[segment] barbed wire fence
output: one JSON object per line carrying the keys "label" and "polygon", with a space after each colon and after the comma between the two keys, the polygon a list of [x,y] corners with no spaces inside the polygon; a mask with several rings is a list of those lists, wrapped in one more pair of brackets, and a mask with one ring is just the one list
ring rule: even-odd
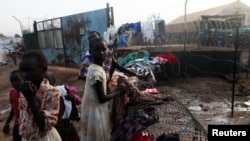
{"label": "barbed wire fence", "polygon": [[[234,62],[233,58],[223,57],[228,59],[224,59],[215,55],[209,55],[208,56],[200,54],[194,53],[191,48],[199,48],[199,50],[204,51],[207,49],[209,51],[229,51],[233,52],[235,48],[236,44],[236,38],[237,40],[237,45],[241,54],[237,57],[242,57],[242,54],[247,54],[249,57],[250,47],[250,26],[244,25],[244,21],[245,15],[243,14],[237,14],[239,15],[233,14],[235,15],[215,16],[202,16],[202,20],[197,20],[187,23],[187,33],[186,40],[187,46],[184,54],[187,54],[195,59],[196,58],[202,58],[215,63],[218,62],[225,62],[229,63],[233,66],[234,63],[242,70],[249,72],[249,63],[250,57],[241,59],[242,58],[237,58],[237,62]],[[155,36],[155,43],[150,46],[159,47],[165,47],[169,46],[179,48],[183,47],[184,37],[185,39],[184,32],[184,28],[183,23],[180,23],[172,25],[166,25],[166,36],[164,40],[168,42],[164,44],[160,44],[156,41],[160,41],[162,37]],[[202,73],[218,75],[225,77],[229,77],[223,73],[218,72],[214,72],[207,70],[203,70],[197,66],[196,66],[189,62],[189,63],[186,62],[185,66],[191,67]],[[237,26],[239,29],[239,34],[236,36],[236,32]],[[212,47],[214,49],[208,49],[208,47]],[[222,56],[224,54],[219,54]],[[216,58],[212,57],[215,56]],[[230,71],[233,72],[233,70]]]}
{"label": "barbed wire fence", "polygon": [[[172,81],[182,76],[188,77],[194,75],[194,77],[198,73],[203,76],[214,76],[223,78],[227,80],[231,83],[236,83],[242,86],[241,82],[238,81],[241,74],[241,72],[246,72],[246,77],[247,79],[249,70],[250,37],[250,26],[244,25],[244,17],[243,13],[238,15],[214,16],[203,16],[201,20],[192,21],[187,24],[187,29],[186,44],[187,42],[186,50],[183,49],[183,43],[185,38],[184,29],[183,23],[172,25],[166,25],[166,37],[162,40],[167,42],[160,42],[162,37],[155,36],[154,44],[142,44],[146,49],[150,50],[156,50],[157,53],[165,51],[172,51],[167,47],[175,48],[179,49],[176,55],[179,59],[183,53],[185,54],[184,59],[184,65],[181,64],[180,59],[179,60],[178,64],[166,64],[162,66],[165,77],[169,80]],[[235,71],[239,77],[232,77]],[[234,92],[236,89],[233,88],[232,92],[234,96]],[[234,103],[232,98],[232,108]],[[201,131],[206,134],[202,129]],[[237,47],[239,51],[235,49]],[[179,112],[182,110],[176,110]],[[163,48],[166,47],[166,50]],[[234,64],[236,67],[235,69]]]}

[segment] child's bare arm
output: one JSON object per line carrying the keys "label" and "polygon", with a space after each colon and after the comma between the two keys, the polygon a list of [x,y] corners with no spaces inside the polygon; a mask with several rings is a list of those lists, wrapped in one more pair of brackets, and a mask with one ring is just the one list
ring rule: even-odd
{"label": "child's bare arm", "polygon": [[3,133],[5,134],[9,134],[10,132],[10,128],[9,124],[14,116],[14,112],[13,107],[12,107],[6,122],[3,128]]}
{"label": "child's bare arm", "polygon": [[101,104],[102,103],[103,103],[110,100],[119,95],[123,94],[124,92],[120,90],[117,90],[113,92],[106,95],[105,96],[104,89],[102,83],[103,82],[97,81],[98,82],[94,84],[95,89],[97,93],[98,98]]}
{"label": "child's bare arm", "polygon": [[35,98],[35,97],[37,90],[36,86],[30,82],[27,81],[22,84],[20,90],[21,88],[21,91],[28,103],[28,109],[29,107],[33,115],[33,117],[36,123],[41,131],[44,131],[45,127],[45,120],[43,115],[40,111],[38,106],[36,105],[40,105],[36,103]]}

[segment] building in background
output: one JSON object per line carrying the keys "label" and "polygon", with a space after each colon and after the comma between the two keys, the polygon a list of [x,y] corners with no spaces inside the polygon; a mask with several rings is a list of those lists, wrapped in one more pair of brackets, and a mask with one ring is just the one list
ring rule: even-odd
{"label": "building in background", "polygon": [[[218,46],[218,40],[222,41],[224,46],[230,47],[233,46],[233,41],[237,25],[240,29],[240,41],[239,43],[241,47],[249,47],[250,41],[245,40],[250,37],[250,7],[243,3],[239,0],[235,1],[235,2],[205,10],[188,14],[186,15],[187,35],[187,43],[200,45],[205,46]],[[169,44],[182,44],[184,41],[184,19],[184,15],[177,18],[170,22],[166,26],[166,36]]]}

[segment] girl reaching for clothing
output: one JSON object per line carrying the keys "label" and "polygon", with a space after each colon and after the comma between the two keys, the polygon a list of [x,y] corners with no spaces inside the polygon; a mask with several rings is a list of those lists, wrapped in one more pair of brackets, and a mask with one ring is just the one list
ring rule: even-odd
{"label": "girl reaching for clothing", "polygon": [[81,132],[81,141],[108,141],[110,138],[111,130],[109,116],[108,105],[108,101],[119,95],[124,94],[125,90],[116,90],[111,93],[107,93],[107,76],[102,66],[106,56],[107,43],[101,38],[96,38],[91,40],[90,53],[93,58],[93,63],[89,66],[87,75],[86,80],[85,87],[81,109],[81,126],[80,124]]}

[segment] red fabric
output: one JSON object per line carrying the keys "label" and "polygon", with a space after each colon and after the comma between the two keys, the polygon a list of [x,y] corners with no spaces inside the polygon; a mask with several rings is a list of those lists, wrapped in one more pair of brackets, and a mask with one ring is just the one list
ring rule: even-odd
{"label": "red fabric", "polygon": [[131,141],[151,141],[151,139],[149,133],[146,131],[141,131],[143,132],[139,132],[132,137]]}
{"label": "red fabric", "polygon": [[176,64],[178,60],[175,55],[170,52],[165,52],[167,53],[163,53],[157,56],[159,57],[166,58],[170,63],[175,64]]}
{"label": "red fabric", "polygon": [[20,92],[15,89],[12,89],[10,92],[9,96],[10,102],[12,106],[14,114],[15,120],[16,122],[18,120],[19,116],[19,111],[18,106],[20,94]]}

